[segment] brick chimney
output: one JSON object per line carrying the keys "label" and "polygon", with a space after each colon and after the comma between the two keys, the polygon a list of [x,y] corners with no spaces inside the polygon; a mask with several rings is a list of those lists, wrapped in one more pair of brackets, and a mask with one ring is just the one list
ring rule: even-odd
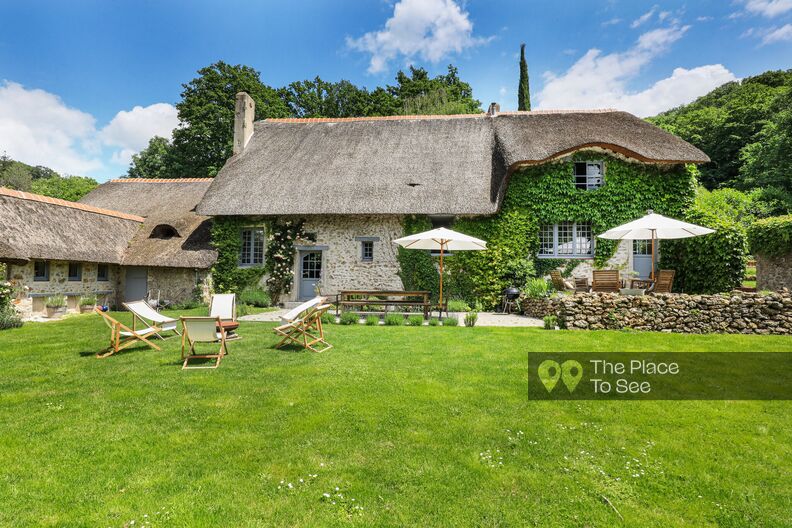
{"label": "brick chimney", "polygon": [[254,131],[253,126],[255,111],[255,101],[245,92],[238,92],[236,96],[234,123],[233,148],[233,155],[241,154],[252,136]]}
{"label": "brick chimney", "polygon": [[487,113],[488,116],[493,117],[497,115],[500,111],[500,106],[498,103],[492,102],[489,106]]}

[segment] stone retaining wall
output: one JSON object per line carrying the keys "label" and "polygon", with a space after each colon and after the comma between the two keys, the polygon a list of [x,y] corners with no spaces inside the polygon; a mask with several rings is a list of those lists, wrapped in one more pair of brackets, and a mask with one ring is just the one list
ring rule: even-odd
{"label": "stone retaining wall", "polygon": [[784,288],[792,288],[792,252],[785,255],[774,258],[756,254],[757,289],[778,291]]}
{"label": "stone retaining wall", "polygon": [[664,294],[640,296],[623,296],[618,294],[600,293],[578,294],[550,299],[554,312],[568,329],[624,329],[684,333],[727,333],[792,335],[792,295],[786,290],[767,294],[739,292],[717,295]]}

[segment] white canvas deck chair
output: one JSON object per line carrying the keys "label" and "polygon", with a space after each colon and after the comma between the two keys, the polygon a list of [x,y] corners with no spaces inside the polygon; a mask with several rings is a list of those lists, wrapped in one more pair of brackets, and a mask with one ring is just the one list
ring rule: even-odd
{"label": "white canvas deck chair", "polygon": [[282,338],[274,348],[279,348],[287,344],[296,344],[308,350],[319,353],[331,349],[332,345],[325,340],[321,318],[332,305],[323,303],[327,300],[323,297],[315,297],[283,315],[280,319],[285,323],[273,329],[275,333]]}
{"label": "white canvas deck chair", "polygon": [[[182,329],[182,347],[181,356],[183,360],[183,369],[210,368],[217,368],[226,353],[226,334],[220,323],[220,317],[181,317]],[[219,352],[211,353],[197,353],[195,348],[198,343],[205,344],[219,344]],[[188,362],[193,359],[215,359],[214,364],[195,366],[189,366]]]}
{"label": "white canvas deck chair", "polygon": [[161,329],[155,326],[150,326],[144,329],[134,330],[124,325],[103,311],[98,307],[94,307],[94,311],[99,314],[110,329],[111,333],[109,346],[102,352],[97,353],[95,357],[104,358],[116,353],[140,341],[156,350],[161,350],[158,346],[148,340],[147,337],[160,331]]}
{"label": "white canvas deck chair", "polygon": [[158,312],[154,309],[144,300],[122,303],[133,315],[132,329],[135,330],[137,321],[139,321],[146,327],[158,326],[159,330],[155,335],[161,339],[164,339],[159,332],[173,331],[178,335],[182,335],[178,330],[178,319],[168,317]]}
{"label": "white canvas deck chair", "polygon": [[233,340],[241,338],[236,332],[239,326],[237,321],[236,306],[236,296],[233,294],[213,294],[210,303],[210,317],[220,318],[221,322],[220,324],[225,331],[227,340]]}

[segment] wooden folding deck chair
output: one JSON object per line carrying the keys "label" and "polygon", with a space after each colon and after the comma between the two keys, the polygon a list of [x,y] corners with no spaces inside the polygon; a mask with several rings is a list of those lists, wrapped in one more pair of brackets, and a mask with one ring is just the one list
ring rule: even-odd
{"label": "wooden folding deck chair", "polygon": [[103,311],[98,307],[94,307],[94,311],[99,314],[110,329],[111,333],[110,338],[110,345],[102,352],[97,353],[95,357],[104,358],[116,353],[140,341],[157,350],[161,348],[149,341],[146,336],[158,333],[161,329],[156,326],[149,326],[143,329],[134,330],[124,325]]}
{"label": "wooden folding deck chair", "polygon": [[556,291],[562,292],[568,289],[572,289],[568,283],[564,280],[560,271],[558,270],[551,270],[550,275],[552,283]]}
{"label": "wooden folding deck chair", "polygon": [[[183,362],[182,369],[217,368],[227,351],[226,346],[226,334],[220,322],[220,317],[181,317],[182,329],[182,344],[181,355]],[[219,351],[215,353],[196,353],[195,346],[199,343],[219,343]],[[216,359],[213,365],[188,366],[189,361],[193,359]],[[185,353],[189,345],[189,352]]]}
{"label": "wooden folding deck chair", "polygon": [[621,286],[621,282],[619,272],[618,270],[593,270],[592,291],[595,292],[608,292],[619,293]]}
{"label": "wooden folding deck chair", "polygon": [[275,328],[274,332],[282,338],[275,348],[279,348],[285,345],[294,343],[308,350],[319,353],[331,349],[332,345],[325,340],[321,317],[332,305],[323,303],[325,298],[318,297],[301,305],[282,317],[282,320],[286,320],[286,316],[295,313],[293,319]]}
{"label": "wooden folding deck chair", "polygon": [[239,327],[239,322],[237,321],[236,304],[236,295],[232,293],[230,294],[216,294],[212,295],[210,303],[209,316],[215,318],[221,319],[220,326],[224,329],[226,336],[226,340],[233,340],[242,338],[236,332]]}
{"label": "wooden folding deck chair", "polygon": [[155,335],[161,339],[164,339],[160,332],[174,331],[177,335],[181,335],[178,329],[178,319],[168,317],[158,312],[153,308],[144,300],[125,303],[121,303],[125,308],[133,314],[132,331],[136,330],[136,323],[139,321],[145,327],[158,326],[159,330]]}

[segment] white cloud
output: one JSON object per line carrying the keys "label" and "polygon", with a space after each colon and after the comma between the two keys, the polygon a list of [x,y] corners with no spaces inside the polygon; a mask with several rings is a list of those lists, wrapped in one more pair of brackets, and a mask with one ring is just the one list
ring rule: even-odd
{"label": "white cloud", "polygon": [[642,69],[684,35],[689,26],[656,29],[642,34],[631,48],[625,51],[605,54],[596,49],[591,49],[564,73],[559,75],[544,73],[545,85],[536,98],[538,109],[567,108],[601,108],[612,107],[628,111],[640,116],[648,116],[688,102],[722,84],[735,79],[734,75],[720,64],[702,66],[690,69],[676,68],[670,77],[662,79],[643,91],[629,91],[627,85],[638,77]]}
{"label": "white cloud", "polygon": [[780,42],[792,41],[792,24],[785,24],[784,26],[776,28],[770,28],[767,33],[762,36],[762,44],[770,44]]}
{"label": "white cloud", "polygon": [[384,29],[367,33],[358,38],[346,37],[349,48],[372,55],[368,69],[370,73],[383,72],[387,67],[389,62],[400,56],[409,61],[417,56],[432,63],[436,63],[452,53],[459,53],[466,49],[486,43],[490,40],[473,36],[473,26],[468,13],[452,0],[400,0],[394,6],[393,15],[386,21]]}
{"label": "white cloud", "polygon": [[68,106],[57,96],[40,89],[28,89],[15,82],[4,81],[0,86],[0,151],[5,151],[11,158],[36,165],[45,165],[58,171],[70,174],[83,174],[101,167],[101,160],[90,154],[90,143],[95,139],[95,118],[89,114]]}
{"label": "white cloud", "polygon": [[137,106],[129,111],[121,111],[100,131],[96,126],[96,119],[91,114],[68,106],[59,96],[40,89],[29,89],[16,82],[4,81],[0,85],[0,153],[5,152],[10,158],[34,165],[43,165],[65,174],[89,175],[108,171],[107,162],[118,165],[128,165],[132,155],[145,147],[152,136],[159,135],[170,138],[172,130],[178,123],[175,109],[171,104],[159,103],[145,107]]}
{"label": "white cloud", "polygon": [[761,15],[768,18],[772,18],[792,10],[792,0],[745,0],[745,8],[749,13]]}
{"label": "white cloud", "polygon": [[100,137],[103,143],[110,146],[121,147],[121,150],[114,153],[112,159],[116,164],[129,164],[132,155],[146,147],[151,137],[158,135],[169,139],[173,130],[178,124],[177,110],[174,106],[164,103],[157,103],[146,107],[136,106],[131,111],[120,111],[100,133]]}
{"label": "white cloud", "polygon": [[631,23],[631,28],[637,28],[647,22],[658,10],[658,6],[654,5],[650,10],[642,15]]}
{"label": "white cloud", "polygon": [[612,18],[608,20],[603,22],[602,22],[601,26],[605,27],[618,24],[623,20],[620,18]]}
{"label": "white cloud", "polygon": [[695,19],[699,22],[707,22],[713,20],[713,17],[711,16],[700,16]]}

